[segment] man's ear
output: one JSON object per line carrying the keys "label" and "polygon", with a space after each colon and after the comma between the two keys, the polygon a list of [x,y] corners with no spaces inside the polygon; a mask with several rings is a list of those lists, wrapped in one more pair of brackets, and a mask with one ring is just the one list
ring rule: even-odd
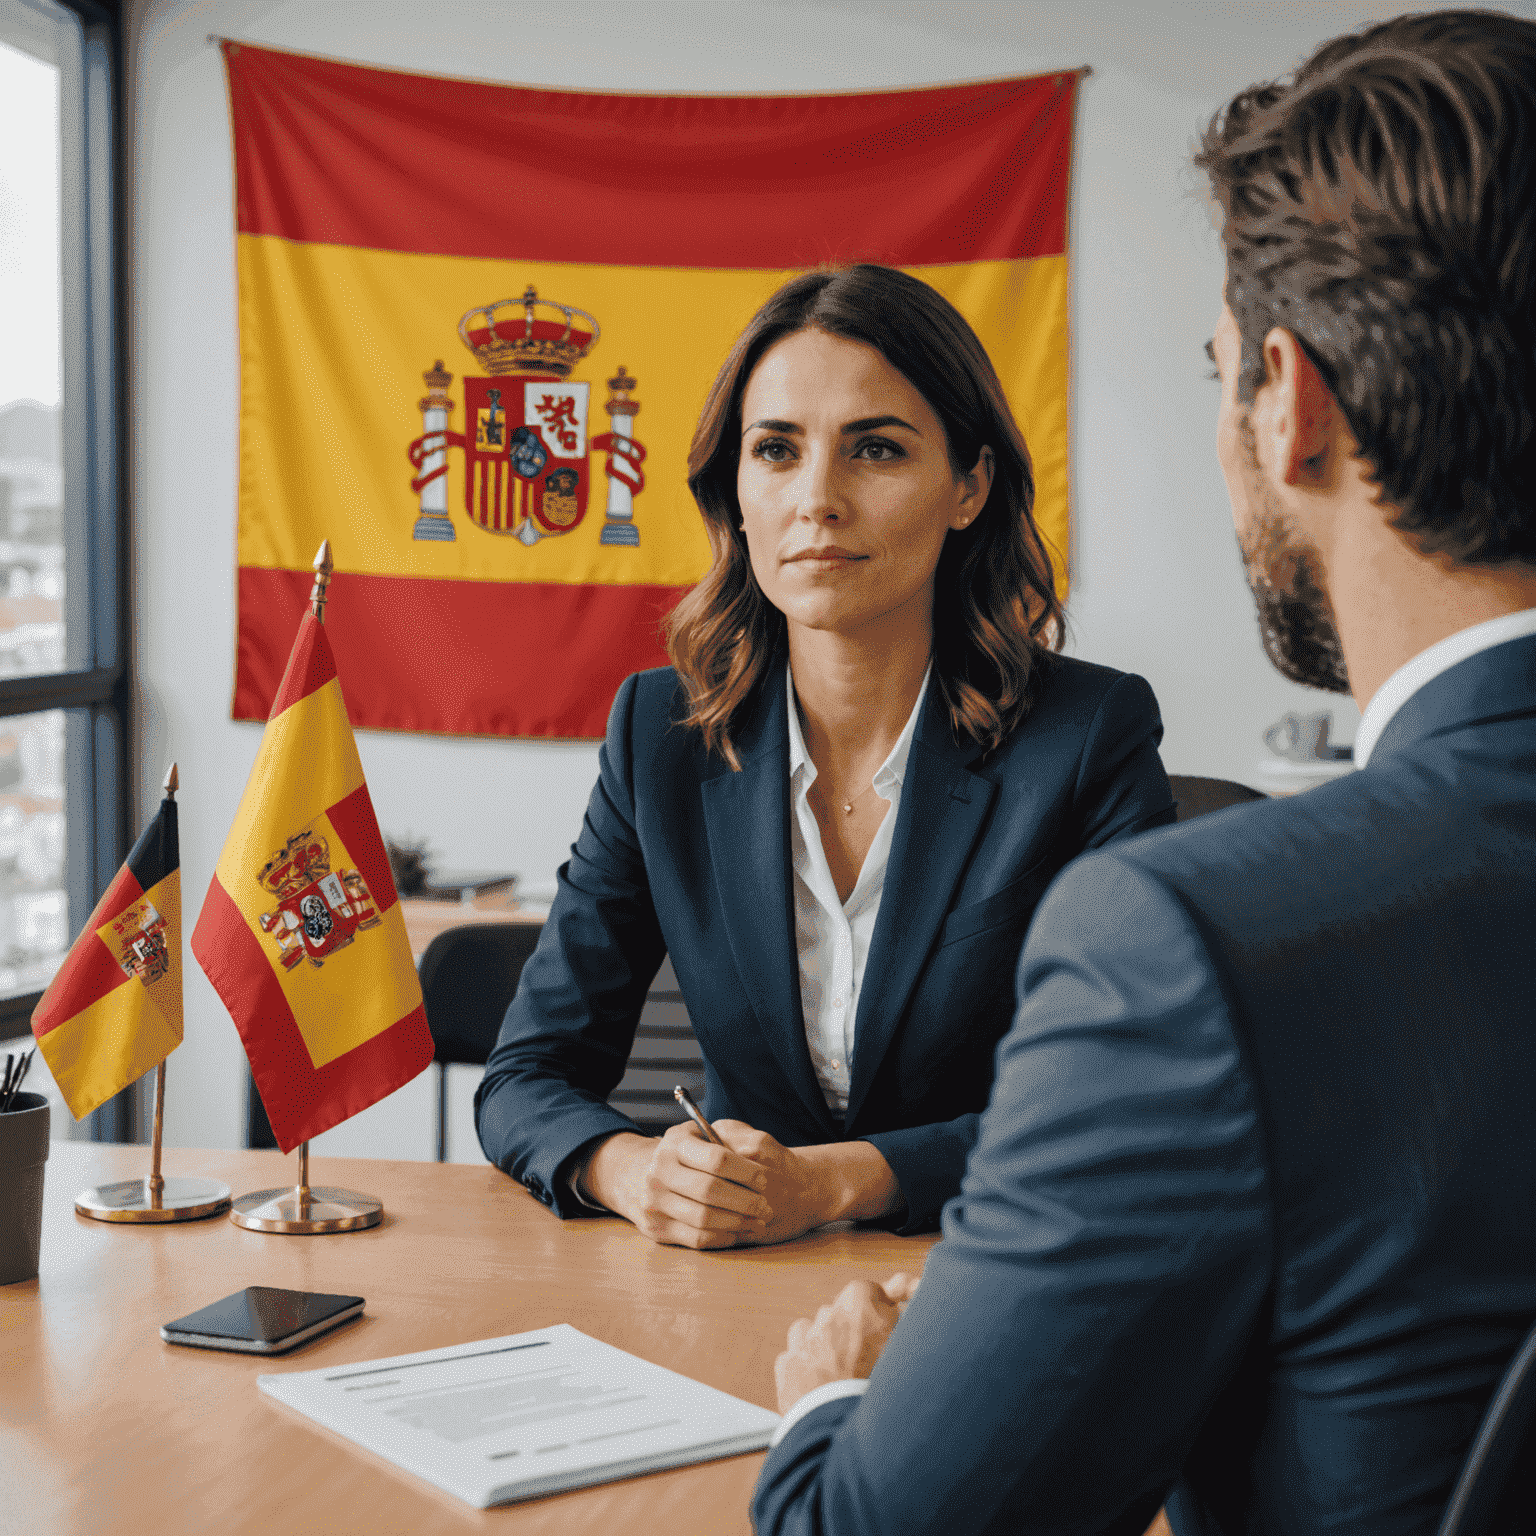
{"label": "man's ear", "polygon": [[1276,453],[1275,460],[1288,486],[1317,481],[1325,472],[1326,456],[1331,445],[1336,404],[1314,364],[1289,331],[1276,327],[1267,334],[1264,343],[1266,389],[1272,392],[1265,412]]}

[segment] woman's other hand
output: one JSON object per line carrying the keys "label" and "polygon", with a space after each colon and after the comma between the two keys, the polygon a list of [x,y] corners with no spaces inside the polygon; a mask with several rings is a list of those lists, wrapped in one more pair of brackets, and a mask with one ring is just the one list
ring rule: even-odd
{"label": "woman's other hand", "polygon": [[659,1139],[628,1133],[616,1134],[600,1144],[590,1159],[579,1184],[582,1191],[659,1243],[702,1249],[778,1240],[763,1236],[772,1215],[771,1203],[763,1194],[773,1180],[769,1171],[730,1147],[711,1144],[691,1122],[672,1127]]}
{"label": "woman's other hand", "polygon": [[840,1220],[873,1219],[890,1214],[902,1205],[900,1189],[888,1163],[872,1144],[862,1141],[787,1148],[770,1135],[740,1121],[725,1119],[714,1122],[714,1129],[731,1150],[757,1165],[768,1176],[764,1192],[771,1213],[766,1223],[752,1230],[743,1229],[737,1241],[743,1244],[767,1244],[789,1240],[825,1223]]}

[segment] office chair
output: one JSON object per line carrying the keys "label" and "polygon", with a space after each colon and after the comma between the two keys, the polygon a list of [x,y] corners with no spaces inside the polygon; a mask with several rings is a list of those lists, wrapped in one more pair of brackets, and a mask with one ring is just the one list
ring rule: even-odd
{"label": "office chair", "polygon": [[447,1161],[447,1075],[450,1064],[485,1066],[496,1042],[505,1012],[515,993],[523,967],[538,942],[542,925],[532,923],[471,923],[449,928],[432,939],[418,967],[428,1025],[434,1042],[434,1063],[438,1072],[437,1161]]}
{"label": "office chair", "polygon": [[705,1097],[705,1074],[703,1060],[670,965],[666,962],[648,994],[623,1079],[607,1100],[611,1106],[630,1117],[645,1133],[657,1135],[688,1118],[673,1097],[673,1088],[681,1083],[701,1106]]}
{"label": "office chair", "polygon": [[276,1149],[278,1144],[252,1076],[247,1065],[246,1072],[245,1109],[245,1146],[250,1149]]}
{"label": "office chair", "polygon": [[[523,965],[535,949],[541,929],[538,924],[464,924],[437,935],[422,957],[419,971],[438,1075],[437,1159],[446,1161],[447,1071],[450,1064],[485,1065],[496,1042],[506,1009],[515,993]],[[609,1096],[609,1104],[631,1118],[643,1132],[658,1135],[687,1116],[673,1099],[673,1088],[681,1082],[699,1102],[705,1095],[704,1065],[679,990],[652,990],[648,995],[623,1079]],[[677,985],[669,965],[664,965],[659,981]]]}
{"label": "office chair", "polygon": [[1438,1536],[1514,1536],[1536,1529],[1536,1331],[1534,1327],[1507,1369],[1485,1413],[1438,1532]]}
{"label": "office chair", "polygon": [[1233,805],[1266,799],[1263,793],[1233,781],[1208,777],[1169,775],[1169,782],[1176,801],[1176,820],[1182,822]]}

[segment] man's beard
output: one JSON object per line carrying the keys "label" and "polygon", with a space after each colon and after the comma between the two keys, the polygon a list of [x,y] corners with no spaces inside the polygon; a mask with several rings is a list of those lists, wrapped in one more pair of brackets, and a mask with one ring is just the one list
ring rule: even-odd
{"label": "man's beard", "polygon": [[1260,473],[1252,424],[1245,412],[1238,425],[1250,501],[1256,509],[1253,524],[1238,535],[1247,580],[1256,601],[1262,645],[1271,663],[1289,680],[1328,692],[1348,694],[1350,686],[1332,606],[1320,574],[1320,560],[1316,548],[1294,533]]}

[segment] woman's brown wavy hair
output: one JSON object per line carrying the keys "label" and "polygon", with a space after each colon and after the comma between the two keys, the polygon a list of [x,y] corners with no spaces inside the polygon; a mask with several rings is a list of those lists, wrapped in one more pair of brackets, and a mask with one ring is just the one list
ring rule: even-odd
{"label": "woman's brown wavy hair", "polygon": [[948,533],[938,562],[934,603],[934,668],[956,735],[992,750],[1026,717],[1037,691],[1041,659],[1062,644],[1063,613],[1055,592],[1051,562],[1032,517],[1034,485],[1029,454],[990,360],[965,318],[932,287],[894,268],[863,264],[806,273],[789,281],[762,306],[734,345],[706,400],[689,452],[689,485],[706,524],[713,557],[710,569],[666,619],[668,650],[691,703],[687,723],[700,729],[707,747],[740,768],[730,734],[784,640],[785,618],[765,597],[752,571],[737,496],[742,397],[753,370],[768,349],[792,333],[813,329],[872,346],[917,389],[944,426],[950,463],[957,476],[973,468],[986,445],[995,457],[994,479],[987,503],[969,527]]}

